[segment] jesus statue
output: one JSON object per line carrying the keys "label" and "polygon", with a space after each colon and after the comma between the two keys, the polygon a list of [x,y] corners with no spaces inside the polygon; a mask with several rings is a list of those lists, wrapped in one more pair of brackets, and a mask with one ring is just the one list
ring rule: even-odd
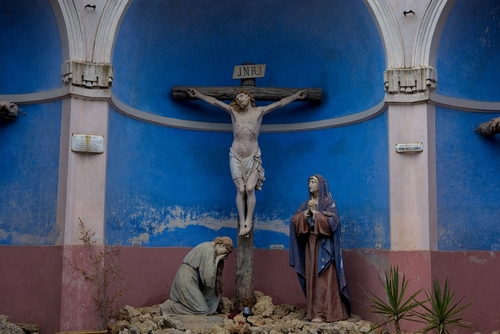
{"label": "jesus statue", "polygon": [[285,106],[298,99],[304,99],[307,95],[307,91],[303,90],[266,106],[256,106],[254,97],[250,92],[243,90],[238,91],[235,96],[233,101],[229,104],[224,103],[212,97],[203,94],[194,89],[189,88],[188,93],[191,97],[195,97],[224,110],[230,114],[232,122],[233,134],[234,139],[229,154],[231,175],[237,190],[236,197],[236,205],[238,213],[239,236],[247,236],[252,228],[254,211],[256,203],[255,190],[260,190],[265,179],[260,150],[258,143],[258,138],[260,131],[263,116],[272,111]]}

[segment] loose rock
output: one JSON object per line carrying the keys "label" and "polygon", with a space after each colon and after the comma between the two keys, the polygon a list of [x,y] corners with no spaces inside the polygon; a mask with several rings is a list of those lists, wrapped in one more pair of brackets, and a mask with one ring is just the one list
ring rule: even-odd
{"label": "loose rock", "polygon": [[312,323],[305,319],[306,311],[290,304],[274,305],[271,297],[255,291],[256,303],[252,308],[253,315],[245,317],[241,311],[231,319],[228,317],[235,308],[236,302],[225,297],[221,297],[221,305],[220,315],[207,317],[183,315],[175,316],[163,316],[158,305],[136,309],[131,306],[126,306],[119,311],[119,320],[109,325],[110,334],[227,334],[277,334],[286,333],[309,334],[347,334],[368,333],[372,324],[354,315],[346,321],[341,321],[334,323]]}
{"label": "loose rock", "polygon": [[0,315],[0,334],[39,334],[39,329],[38,325],[33,324],[21,323],[16,324],[11,322],[9,317],[5,315]]}

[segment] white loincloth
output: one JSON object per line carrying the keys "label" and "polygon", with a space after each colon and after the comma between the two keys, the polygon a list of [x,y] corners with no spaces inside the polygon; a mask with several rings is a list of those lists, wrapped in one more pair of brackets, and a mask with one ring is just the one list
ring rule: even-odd
{"label": "white loincloth", "polygon": [[254,170],[258,170],[259,176],[255,189],[257,190],[261,190],[263,183],[265,179],[264,174],[264,170],[262,166],[262,161],[260,147],[256,153],[247,157],[243,158],[232,149],[234,148],[230,148],[229,157],[230,155],[230,167],[232,179],[242,178],[245,186],[247,182],[249,177]]}

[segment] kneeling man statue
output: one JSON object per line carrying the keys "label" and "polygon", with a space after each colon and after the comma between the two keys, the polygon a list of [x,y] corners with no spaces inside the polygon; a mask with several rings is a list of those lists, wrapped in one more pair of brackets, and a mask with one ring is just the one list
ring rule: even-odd
{"label": "kneeling man statue", "polygon": [[224,261],[233,250],[233,243],[230,237],[217,237],[211,242],[205,242],[200,244],[191,250],[186,256],[174,279],[170,293],[169,299],[160,305],[163,315],[185,314],[198,315],[210,315],[216,312],[223,289],[222,276],[222,272],[224,265]]}

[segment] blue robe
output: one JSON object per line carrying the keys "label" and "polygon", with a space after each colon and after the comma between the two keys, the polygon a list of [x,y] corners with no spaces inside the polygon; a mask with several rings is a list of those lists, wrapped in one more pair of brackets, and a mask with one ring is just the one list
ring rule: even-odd
{"label": "blue robe", "polygon": [[[321,277],[333,263],[335,267],[338,285],[329,286],[330,290],[338,287],[341,301],[345,307],[348,315],[351,314],[350,298],[347,285],[342,255],[340,221],[335,202],[331,196],[326,180],[320,175],[314,175],[318,180],[319,195],[318,198],[318,210],[317,219],[321,219],[322,222],[327,221],[327,226],[314,226],[314,222],[312,216],[305,222],[304,213],[308,207],[308,201],[305,201],[295,213],[290,222],[290,245],[289,250],[290,264],[296,272],[305,295],[307,297],[307,284],[306,265],[311,266],[306,261],[316,261],[317,277]],[[297,235],[298,230],[306,228],[305,224],[309,225],[311,232],[323,229],[324,233],[317,234],[312,237],[308,237],[307,233]],[[306,259],[306,252],[309,252],[309,256],[313,257],[313,253],[318,254],[316,259]],[[306,250],[310,245],[309,241],[313,242],[313,247],[317,247],[317,250]],[[331,319],[321,319],[325,321],[331,321]],[[316,280],[320,278],[312,278]],[[308,310],[308,318],[310,311]]]}

